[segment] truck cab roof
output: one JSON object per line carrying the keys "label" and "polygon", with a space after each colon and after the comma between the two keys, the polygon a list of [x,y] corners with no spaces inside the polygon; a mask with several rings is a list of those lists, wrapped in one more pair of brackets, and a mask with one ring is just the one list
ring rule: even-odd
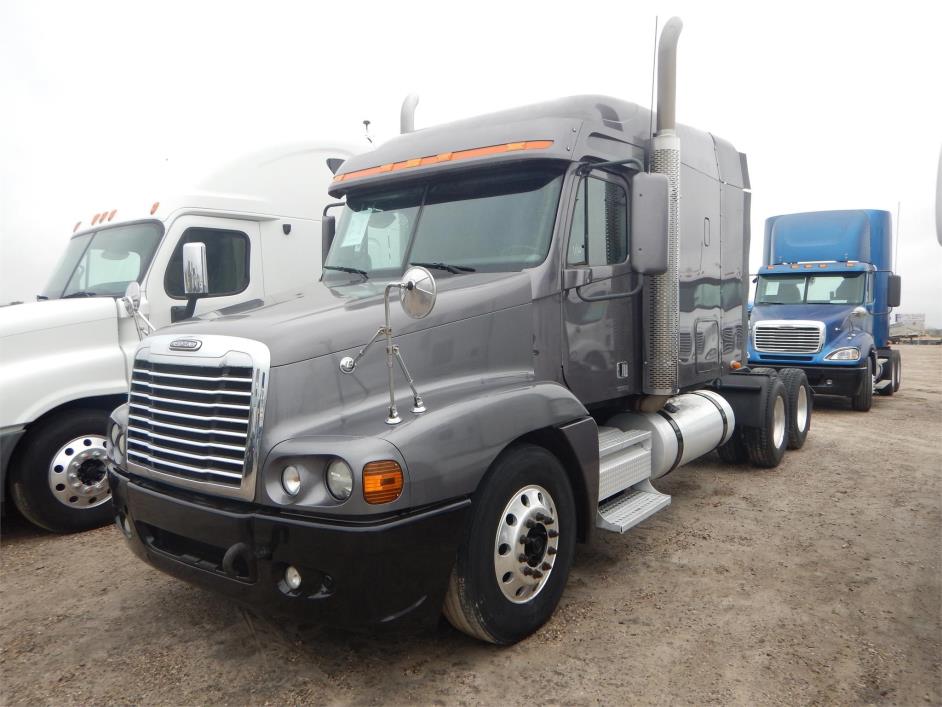
{"label": "truck cab roof", "polygon": [[[601,95],[580,95],[519,107],[418,130],[397,136],[372,151],[351,158],[338,170],[330,189],[331,195],[339,197],[355,186],[403,180],[486,162],[490,164],[528,159],[548,159],[577,161],[587,156],[603,160],[616,160],[631,156],[644,160],[644,149],[651,139],[652,111],[636,104]],[[678,124],[677,131],[683,144],[682,163],[709,176],[742,188],[750,188],[744,157],[729,143],[709,133]]]}

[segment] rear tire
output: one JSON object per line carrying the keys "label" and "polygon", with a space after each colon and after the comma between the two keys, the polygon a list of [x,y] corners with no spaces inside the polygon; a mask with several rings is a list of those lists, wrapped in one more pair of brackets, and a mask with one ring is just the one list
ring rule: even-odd
{"label": "rear tire", "polygon": [[901,361],[898,351],[892,350],[889,352],[887,364],[889,368],[889,372],[883,379],[889,381],[889,384],[881,388],[877,391],[880,395],[887,396],[891,396],[899,389],[900,377],[900,369]]}
{"label": "rear tire", "polygon": [[759,426],[744,426],[742,430],[742,438],[750,461],[753,465],[764,468],[774,468],[780,463],[785,453],[788,441],[787,428],[787,403],[785,387],[781,380],[777,378],[769,378],[765,394],[765,403]]}
{"label": "rear tire", "polygon": [[873,393],[873,371],[874,371],[872,359],[868,356],[867,361],[867,369],[859,391],[851,399],[852,408],[856,411],[865,412],[869,411],[872,407]]}
{"label": "rear tire", "polygon": [[717,448],[717,452],[721,460],[727,464],[738,464],[745,463],[748,459],[748,454],[743,441],[740,429],[735,429],[729,440],[724,444]]}
{"label": "rear tire", "polygon": [[544,448],[529,444],[512,446],[499,456],[473,499],[472,516],[467,534],[459,549],[443,608],[444,615],[455,628],[480,640],[503,645],[515,643],[536,631],[552,616],[565,587],[573,556],[577,529],[574,498],[566,473],[557,458]]}
{"label": "rear tire", "polygon": [[32,523],[53,532],[66,533],[81,531],[105,525],[113,519],[113,507],[105,473],[106,428],[109,415],[108,411],[93,409],[72,409],[61,411],[32,426],[20,443],[11,464],[10,488],[13,501],[19,511]]}
{"label": "rear tire", "polygon": [[893,391],[896,392],[899,390],[901,383],[901,369],[902,365],[900,352],[896,350],[891,350],[891,358],[893,361],[894,380],[893,385]]}
{"label": "rear tire", "polygon": [[801,369],[793,368],[786,368],[779,371],[779,376],[785,387],[788,406],[788,449],[800,449],[804,444],[811,426],[811,420],[813,408],[813,392],[807,380],[806,374]]}

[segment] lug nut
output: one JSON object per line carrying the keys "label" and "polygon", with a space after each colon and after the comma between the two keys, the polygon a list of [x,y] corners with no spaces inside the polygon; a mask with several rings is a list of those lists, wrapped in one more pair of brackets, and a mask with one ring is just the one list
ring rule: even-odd
{"label": "lug nut", "polygon": [[548,531],[548,537],[553,538],[557,537],[560,533],[556,530],[552,529]]}
{"label": "lug nut", "polygon": [[524,564],[527,560],[527,556],[525,554],[521,553],[518,557],[518,561]]}
{"label": "lug nut", "polygon": [[533,570],[532,573],[531,573],[533,577],[537,579],[542,578],[543,574],[543,573],[538,570]]}
{"label": "lug nut", "polygon": [[548,547],[547,550],[547,554],[552,555],[556,555],[557,553],[557,548],[555,547]]}
{"label": "lug nut", "polygon": [[530,565],[525,565],[522,569],[522,574],[526,576],[531,576],[529,575],[533,574],[533,570],[528,566]]}
{"label": "lug nut", "polygon": [[551,565],[549,563],[545,562],[541,565],[541,570],[546,571],[550,570],[551,569]]}
{"label": "lug nut", "polygon": [[534,520],[532,519],[528,519],[524,525],[528,528],[533,528],[536,524]]}
{"label": "lug nut", "polygon": [[518,541],[522,544],[526,544],[528,541],[528,537],[525,535],[521,535]]}

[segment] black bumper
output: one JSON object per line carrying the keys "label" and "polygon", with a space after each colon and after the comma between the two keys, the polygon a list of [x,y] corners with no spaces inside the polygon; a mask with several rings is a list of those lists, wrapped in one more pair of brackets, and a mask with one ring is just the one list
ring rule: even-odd
{"label": "black bumper", "polygon": [[762,362],[757,365],[779,369],[787,367],[799,368],[804,371],[815,394],[848,397],[856,396],[864,382],[869,376],[869,372],[866,366],[861,367],[853,366],[817,366],[773,364]]}
{"label": "black bumper", "polygon": [[[411,515],[367,524],[347,524],[296,516],[275,515],[250,504],[217,503],[203,497],[178,495],[172,490],[150,486],[110,470],[109,476],[116,512],[130,520],[131,536],[128,541],[136,555],[162,571],[268,613],[347,627],[373,626],[394,623],[428,623],[437,621],[470,503],[467,499]],[[298,569],[303,580],[299,589],[291,590],[283,579],[288,565]]]}

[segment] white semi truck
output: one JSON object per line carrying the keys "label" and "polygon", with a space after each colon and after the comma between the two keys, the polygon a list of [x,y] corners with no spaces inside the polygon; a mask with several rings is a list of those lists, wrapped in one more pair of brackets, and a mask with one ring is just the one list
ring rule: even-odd
{"label": "white semi truck", "polygon": [[[4,504],[10,499],[27,519],[57,533],[82,530],[110,521],[113,517],[104,464],[107,443],[104,434],[109,411],[126,400],[134,350],[148,331],[194,315],[220,308],[258,300],[267,295],[317,281],[321,272],[321,217],[329,198],[325,195],[332,173],[355,149],[321,144],[294,144],[270,148],[237,159],[198,182],[196,188],[169,198],[143,199],[129,208],[107,209],[77,223],[63,253],[36,302],[1,308],[0,313],[0,476]],[[184,293],[182,251],[186,242],[204,243],[210,264],[208,291],[197,304]],[[136,314],[124,296],[130,283],[140,283]]]}

